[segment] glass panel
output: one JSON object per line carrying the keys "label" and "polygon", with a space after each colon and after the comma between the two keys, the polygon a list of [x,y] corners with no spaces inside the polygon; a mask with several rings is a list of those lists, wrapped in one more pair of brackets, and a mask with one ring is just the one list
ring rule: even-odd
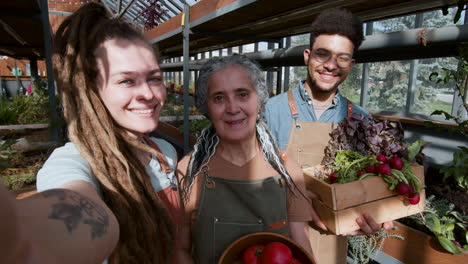
{"label": "glass panel", "polygon": [[416,87],[414,93],[414,104],[411,105],[411,112],[419,114],[429,115],[436,110],[442,110],[451,113],[452,105],[455,87],[453,82],[446,84],[438,84],[434,81],[430,81],[429,77],[432,72],[437,72],[444,67],[445,68],[457,69],[457,60],[454,58],[438,58],[434,59],[423,59],[418,62]]}
{"label": "glass panel", "polygon": [[291,67],[290,69],[289,88],[289,89],[296,88],[301,80],[305,80],[307,77],[307,67],[305,66],[297,66],[295,67]]}
{"label": "glass panel", "polygon": [[[452,26],[454,25],[453,21],[456,13],[456,8],[450,8],[449,10],[449,14],[445,16],[443,15],[442,10],[437,10],[429,12],[424,13],[423,16],[423,22],[422,27],[427,28],[438,28],[448,26]],[[461,25],[463,24],[465,12],[462,12],[461,18],[457,21],[457,25]]]}
{"label": "glass panel", "polygon": [[416,15],[409,15],[411,16],[406,16],[388,19],[383,20],[379,21],[375,21],[373,25],[373,33],[371,34],[377,34],[393,32],[397,32],[414,28]]}
{"label": "glass panel", "polygon": [[310,34],[302,34],[300,35],[292,36],[291,41],[292,45],[308,45],[310,42]]}
{"label": "glass panel", "polygon": [[362,70],[363,64],[356,64],[348,75],[347,79],[339,86],[339,90],[341,94],[354,103],[359,104],[360,102],[361,85],[362,75]]}
{"label": "glass panel", "polygon": [[385,62],[369,63],[369,88],[368,86],[369,99],[365,107],[367,109],[377,111],[382,111],[403,112],[405,108],[408,86],[409,71],[410,65],[409,61],[394,61],[390,62]]}

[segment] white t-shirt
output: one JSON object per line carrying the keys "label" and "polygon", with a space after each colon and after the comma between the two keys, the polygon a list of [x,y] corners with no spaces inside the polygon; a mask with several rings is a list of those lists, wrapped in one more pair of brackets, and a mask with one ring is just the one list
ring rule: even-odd
{"label": "white t-shirt", "polygon": [[[37,177],[36,184],[38,192],[44,191],[50,189],[60,188],[63,184],[73,181],[81,180],[92,184],[98,193],[102,195],[98,182],[94,175],[88,162],[82,157],[73,143],[70,142],[54,150],[43,166],[38,172]],[[178,184],[174,174],[177,163],[177,155],[176,151],[172,145],[166,141],[162,139],[150,137],[158,146],[165,157],[170,168],[173,168],[172,172],[166,174],[162,171],[159,163],[154,156],[146,168],[146,170],[151,179],[151,183],[157,192],[171,185],[171,183]]]}

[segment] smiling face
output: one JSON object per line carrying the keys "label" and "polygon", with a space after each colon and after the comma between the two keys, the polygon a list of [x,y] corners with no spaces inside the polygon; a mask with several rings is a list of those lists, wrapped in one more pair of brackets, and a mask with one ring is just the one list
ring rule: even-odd
{"label": "smiling face", "polygon": [[221,141],[238,142],[255,138],[256,129],[255,128],[258,111],[258,96],[254,86],[246,70],[240,66],[229,66],[214,73],[208,80],[208,114]]}
{"label": "smiling face", "polygon": [[166,98],[166,90],[162,78],[162,73],[158,64],[155,56],[148,44],[140,40],[134,40],[112,39],[106,41],[96,49],[95,53],[97,62],[98,72],[97,85],[101,99],[114,120],[121,126],[137,136],[153,131],[157,128],[159,117]]}
{"label": "smiling face", "polygon": [[[354,60],[351,60],[348,66],[344,67],[342,65],[338,65],[337,60],[347,57],[352,57],[354,47],[351,41],[346,37],[339,35],[330,35],[322,34],[316,38],[311,50],[307,48],[304,52],[304,61],[308,68],[307,84],[314,91],[325,93],[335,93],[339,85],[344,81],[354,65]],[[317,55],[330,53],[331,55],[330,59],[324,62],[320,62],[321,59],[316,56]]]}

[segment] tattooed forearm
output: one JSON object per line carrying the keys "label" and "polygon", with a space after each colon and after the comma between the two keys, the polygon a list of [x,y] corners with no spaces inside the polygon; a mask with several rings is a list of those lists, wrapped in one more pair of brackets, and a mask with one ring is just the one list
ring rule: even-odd
{"label": "tattooed forearm", "polygon": [[108,215],[104,209],[88,198],[70,190],[56,189],[50,190],[41,193],[44,197],[58,200],[52,205],[52,209],[49,215],[49,219],[54,219],[62,221],[70,233],[77,228],[80,224],[84,224],[90,226],[91,238],[94,239],[103,236],[107,231],[109,224],[109,219]]}

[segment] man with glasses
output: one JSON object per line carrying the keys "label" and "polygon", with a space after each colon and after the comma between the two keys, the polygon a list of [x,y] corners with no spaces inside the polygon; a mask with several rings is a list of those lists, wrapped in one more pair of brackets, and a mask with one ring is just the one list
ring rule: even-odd
{"label": "man with glasses", "polygon": [[[310,48],[303,51],[305,65],[307,66],[308,72],[306,80],[299,83],[297,87],[270,99],[265,108],[264,116],[280,148],[285,153],[284,157],[294,159],[303,167],[315,166],[320,163],[324,155],[324,149],[328,143],[330,131],[351,114],[370,115],[365,109],[351,102],[339,93],[338,87],[347,77],[355,63],[353,55],[364,39],[362,22],[349,11],[342,9],[328,9],[319,14],[312,24],[310,35]],[[337,263],[346,263],[347,239],[343,236],[336,236],[323,230],[326,229],[322,222],[314,216],[316,225],[321,228],[310,228],[310,241],[318,263],[332,264]],[[375,233],[380,230],[381,225],[376,223],[369,215],[365,214],[356,220],[361,229],[348,235],[367,234]],[[393,227],[392,222],[388,222],[383,225],[387,229]]]}

